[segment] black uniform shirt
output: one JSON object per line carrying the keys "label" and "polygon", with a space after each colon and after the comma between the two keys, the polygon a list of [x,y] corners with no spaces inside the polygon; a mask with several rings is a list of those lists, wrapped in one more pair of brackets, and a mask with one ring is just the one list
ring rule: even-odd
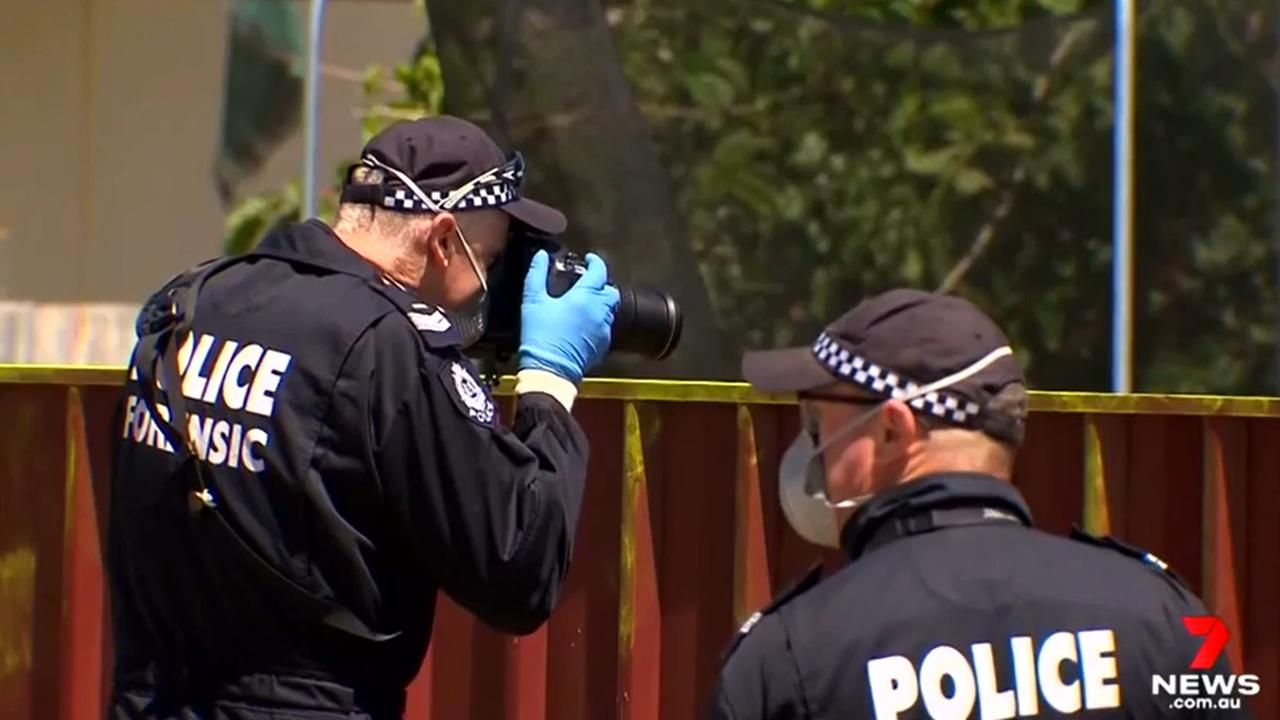
{"label": "black uniform shirt", "polygon": [[[855,561],[820,583],[816,572],[746,623],[724,665],[713,702],[712,717],[724,720],[831,718],[1196,717],[1235,716],[1223,710],[1175,711],[1172,696],[1153,697],[1153,675],[1184,675],[1202,643],[1182,626],[1182,616],[1206,614],[1203,605],[1151,556],[1111,541],[1078,534],[1072,540],[1032,529],[1025,502],[1010,484],[983,475],[947,474],[922,478],[876,497],[858,511],[842,533],[843,546]],[[1230,673],[1224,652],[1212,672]]]}
{"label": "black uniform shirt", "polygon": [[322,224],[312,221],[272,234],[258,248],[262,254],[213,274],[199,295],[193,334],[213,338],[179,363],[200,366],[182,381],[193,428],[201,433],[202,467],[212,483],[220,514],[252,550],[289,579],[393,638],[376,644],[345,635],[313,617],[303,616],[232,551],[210,551],[210,534],[189,512],[191,473],[166,446],[139,397],[139,381],[131,378],[117,436],[109,547],[118,684],[152,683],[151,667],[227,680],[248,673],[317,676],[348,685],[398,691],[417,673],[429,640],[437,590],[443,590],[490,625],[516,634],[532,631],[549,615],[567,570],[585,482],[587,442],[575,420],[557,400],[541,392],[520,396],[511,430],[499,426],[492,397],[461,350],[446,314],[393,287]]}
{"label": "black uniform shirt", "polygon": [[383,628],[403,628],[411,638],[399,672],[407,682],[418,669],[428,640],[437,588],[491,626],[517,635],[534,631],[549,617],[568,566],[585,480],[588,442],[571,414],[549,395],[527,394],[518,400],[512,430],[474,419],[458,386],[478,392],[471,366],[419,352],[411,329],[395,315],[387,315],[354,345],[335,387],[334,402],[316,450],[316,476],[324,479],[323,495],[317,498],[317,521],[323,525],[315,536],[325,544],[312,553],[338,600]]}

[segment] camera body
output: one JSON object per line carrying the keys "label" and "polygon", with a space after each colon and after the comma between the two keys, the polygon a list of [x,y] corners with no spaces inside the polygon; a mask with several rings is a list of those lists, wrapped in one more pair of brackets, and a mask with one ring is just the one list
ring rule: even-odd
{"label": "camera body", "polygon": [[[513,227],[506,249],[490,271],[489,300],[484,332],[472,351],[501,363],[507,363],[519,350],[523,288],[533,258],[539,250],[546,250],[550,257],[547,281],[548,294],[557,298],[570,290],[586,270],[586,263],[581,257],[562,247],[553,236],[542,234],[522,224]],[[634,353],[655,360],[665,359],[677,347],[682,333],[683,317],[679,305],[668,292],[619,286],[611,282],[619,290],[620,300],[612,326],[610,352]]]}

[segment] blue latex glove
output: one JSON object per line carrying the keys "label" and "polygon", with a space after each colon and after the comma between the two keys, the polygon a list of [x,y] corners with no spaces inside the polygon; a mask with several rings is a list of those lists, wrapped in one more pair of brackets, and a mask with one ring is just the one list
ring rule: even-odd
{"label": "blue latex glove", "polygon": [[586,270],[569,290],[559,297],[551,297],[547,291],[549,257],[546,251],[539,251],[532,260],[524,284],[521,317],[521,336],[518,358],[518,368],[548,371],[575,384],[580,383],[585,372],[602,360],[607,353],[611,340],[611,326],[619,300],[619,290],[606,284],[608,276],[606,262],[594,253],[586,254]]}

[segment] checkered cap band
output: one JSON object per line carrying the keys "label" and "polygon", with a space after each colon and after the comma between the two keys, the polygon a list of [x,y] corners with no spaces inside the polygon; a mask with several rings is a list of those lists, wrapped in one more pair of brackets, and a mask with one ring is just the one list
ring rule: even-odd
{"label": "checkered cap band", "polygon": [[[812,347],[815,357],[833,374],[874,394],[888,398],[901,398],[918,390],[921,385],[872,362],[843,346],[836,339],[823,332]],[[975,426],[980,407],[968,399],[943,391],[935,391],[908,401],[909,405],[917,410],[961,426]]]}
{"label": "checkered cap band", "polygon": [[[488,184],[475,188],[456,202],[449,210],[469,210],[499,207],[510,203],[521,198],[517,184],[503,183]],[[397,187],[388,189],[383,197],[383,205],[391,209],[408,212],[431,212],[431,208],[420,200],[412,190]],[[441,207],[450,193],[446,191],[432,190],[426,192],[428,196],[437,207]]]}
{"label": "checkered cap band", "polygon": [[[524,159],[518,155],[486,179],[477,183],[465,194],[446,207],[445,202],[454,193],[454,189],[441,189],[423,190],[436,208],[444,210],[470,210],[499,207],[519,200],[521,196],[520,190],[524,176]],[[434,212],[435,209],[424,203],[414,191],[391,178],[383,193],[382,204],[386,208],[404,212]],[[366,158],[364,164],[377,167]]]}

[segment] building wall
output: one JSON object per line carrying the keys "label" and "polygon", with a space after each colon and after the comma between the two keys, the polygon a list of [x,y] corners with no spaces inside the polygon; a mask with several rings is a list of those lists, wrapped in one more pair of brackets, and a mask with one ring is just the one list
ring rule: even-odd
{"label": "building wall", "polygon": [[[43,2],[4,2],[0,31],[0,191],[0,300],[42,303],[135,303],[176,270],[220,252],[224,211],[214,189],[213,166],[220,135],[228,2],[222,0],[50,0]],[[427,26],[411,2],[330,1],[323,44],[325,65],[358,73],[369,64],[388,64],[407,58]],[[359,83],[328,73],[322,79],[319,169],[326,180],[337,163],[358,153],[360,137],[358,117]],[[302,172],[302,138],[300,129],[243,188],[247,192],[276,186]]]}

